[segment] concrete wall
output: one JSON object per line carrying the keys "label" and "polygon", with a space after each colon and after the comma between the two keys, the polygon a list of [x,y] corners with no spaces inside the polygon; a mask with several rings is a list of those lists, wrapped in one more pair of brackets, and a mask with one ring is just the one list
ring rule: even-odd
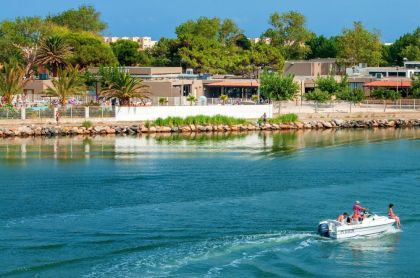
{"label": "concrete wall", "polygon": [[250,119],[256,119],[260,117],[265,113],[270,119],[273,115],[273,105],[218,105],[214,106],[163,106],[159,107],[153,106],[147,107],[116,107],[116,121],[139,121],[154,120],[158,118],[165,118],[169,116],[174,117],[180,117],[184,118],[188,116],[203,115],[212,116],[220,114],[221,115]]}

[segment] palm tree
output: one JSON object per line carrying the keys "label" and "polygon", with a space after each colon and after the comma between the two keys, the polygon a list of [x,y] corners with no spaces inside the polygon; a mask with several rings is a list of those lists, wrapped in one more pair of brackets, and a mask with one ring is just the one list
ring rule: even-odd
{"label": "palm tree", "polygon": [[71,47],[66,43],[62,37],[54,35],[56,36],[51,36],[42,41],[39,49],[37,55],[37,63],[43,65],[49,65],[51,68],[54,77],[56,77],[58,69],[65,65],[67,57],[71,54]]}
{"label": "palm tree", "polygon": [[133,77],[129,74],[125,72],[120,70],[113,78],[109,83],[108,87],[101,91],[101,95],[108,99],[113,98],[118,98],[121,105],[124,106],[130,106],[130,98],[138,98],[143,101],[145,99],[149,99],[149,90],[147,85],[142,84],[142,80],[138,78]]}
{"label": "palm tree", "polygon": [[0,71],[0,96],[2,96],[3,102],[7,104],[11,104],[15,95],[22,93],[25,83],[24,76],[25,78],[25,69],[17,64],[5,64]]}
{"label": "palm tree", "polygon": [[194,95],[189,95],[186,99],[188,102],[189,100],[191,107],[193,104],[197,99]]}
{"label": "palm tree", "polygon": [[228,95],[224,94],[221,94],[220,97],[221,102],[222,100],[223,105],[227,103],[225,102],[227,102],[229,98]]}
{"label": "palm tree", "polygon": [[65,69],[58,69],[58,78],[52,80],[53,87],[48,87],[45,92],[51,96],[58,97],[61,105],[63,106],[67,104],[67,98],[71,96],[84,94],[86,89],[83,79],[80,74],[78,67],[69,66]]}

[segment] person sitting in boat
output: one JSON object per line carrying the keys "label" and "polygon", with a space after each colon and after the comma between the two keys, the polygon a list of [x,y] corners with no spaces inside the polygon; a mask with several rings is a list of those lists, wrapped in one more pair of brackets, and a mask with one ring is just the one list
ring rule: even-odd
{"label": "person sitting in boat", "polygon": [[396,221],[397,227],[399,230],[401,226],[400,219],[394,212],[393,209],[394,205],[391,203],[390,205],[389,203],[388,214],[389,218],[394,219]]}
{"label": "person sitting in boat", "polygon": [[364,217],[363,215],[362,217],[362,211],[366,211],[369,209],[362,207],[359,201],[356,201],[353,207],[353,213],[352,218],[359,221],[363,221]]}
{"label": "person sitting in boat", "polygon": [[345,224],[350,224],[351,222],[351,220],[347,212],[344,212],[344,213],[339,216],[338,215],[337,221],[344,224],[347,223]]}

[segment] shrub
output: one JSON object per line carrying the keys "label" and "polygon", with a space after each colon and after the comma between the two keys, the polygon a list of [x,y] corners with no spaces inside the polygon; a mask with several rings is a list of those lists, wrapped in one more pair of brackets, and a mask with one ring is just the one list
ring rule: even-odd
{"label": "shrub", "polygon": [[149,123],[149,125],[152,124],[160,126],[171,126],[192,125],[207,125],[211,124],[216,125],[233,125],[246,124],[249,122],[244,119],[231,117],[220,115],[211,116],[201,115],[195,116],[189,116],[185,118],[176,117],[158,118],[152,123]]}
{"label": "shrub", "polygon": [[298,115],[297,115],[293,113],[289,113],[291,114],[287,114],[279,115],[276,117],[268,120],[268,122],[272,124],[276,124],[289,123],[298,121]]}
{"label": "shrub", "polygon": [[82,127],[87,128],[91,128],[93,125],[91,121],[86,120],[82,122]]}

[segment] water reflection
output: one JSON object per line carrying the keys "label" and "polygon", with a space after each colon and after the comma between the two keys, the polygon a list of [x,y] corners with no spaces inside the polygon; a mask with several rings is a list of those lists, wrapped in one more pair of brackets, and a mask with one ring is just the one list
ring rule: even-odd
{"label": "water reflection", "polygon": [[110,159],[136,158],[141,157],[146,158],[156,153],[178,156],[190,153],[204,153],[208,155],[214,152],[246,153],[264,155],[289,155],[306,148],[333,147],[351,144],[363,144],[388,140],[409,139],[420,139],[420,128],[411,129],[378,129],[342,130],[288,131],[244,133],[187,134],[159,134],[135,136],[101,136],[89,137],[83,136],[43,138],[6,138],[0,140],[0,162],[9,164],[20,163],[28,159],[52,159],[62,162],[95,158]]}

